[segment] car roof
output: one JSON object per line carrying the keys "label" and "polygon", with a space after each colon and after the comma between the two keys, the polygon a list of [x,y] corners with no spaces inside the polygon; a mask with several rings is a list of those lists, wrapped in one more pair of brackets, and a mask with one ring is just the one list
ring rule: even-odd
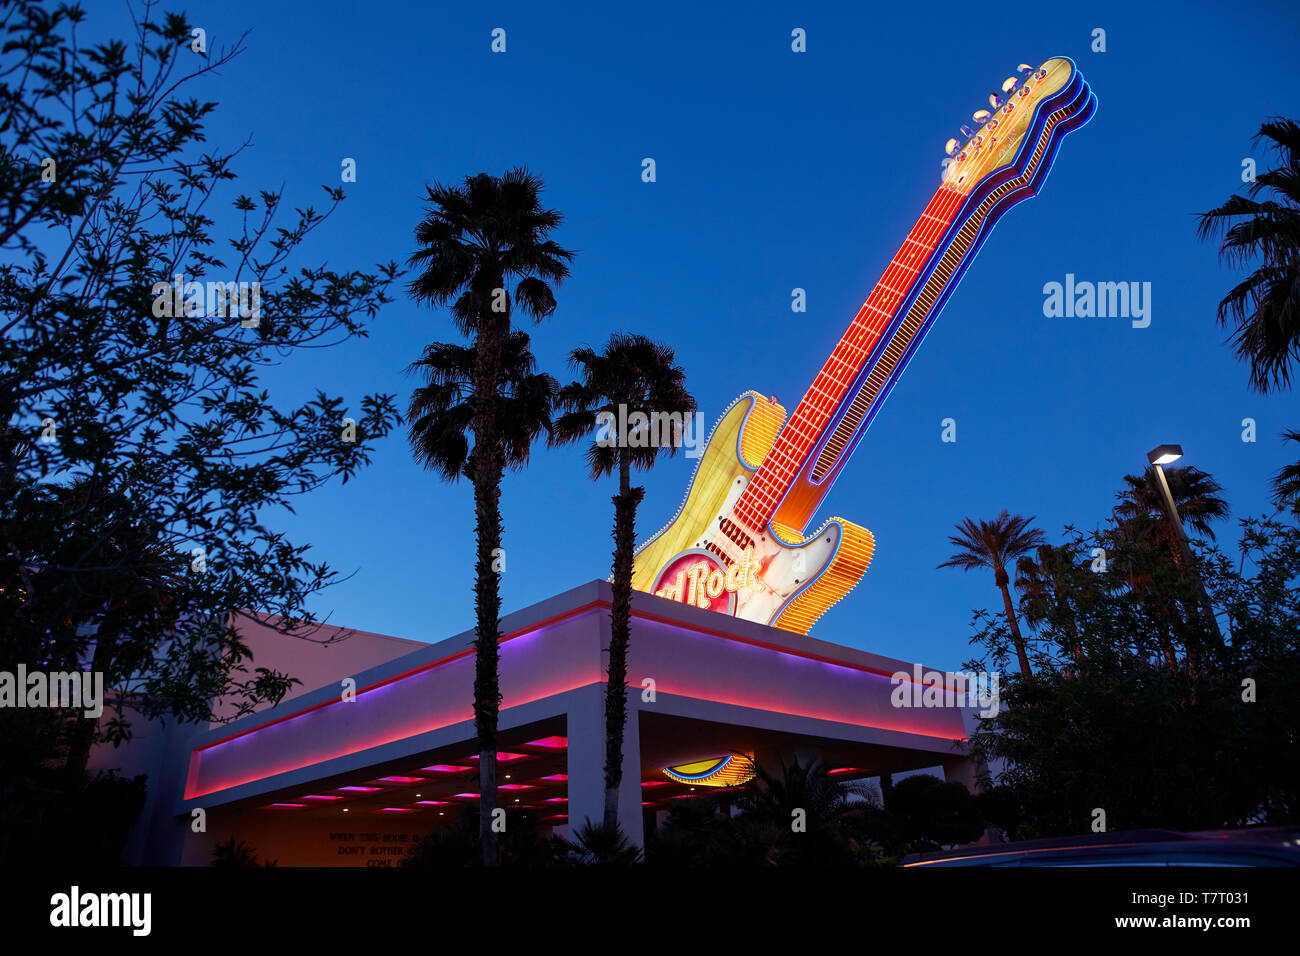
{"label": "car roof", "polygon": [[1041,854],[1077,852],[1083,854],[1090,850],[1151,847],[1163,845],[1196,843],[1202,846],[1247,845],[1294,847],[1300,835],[1300,826],[1251,827],[1232,830],[1182,831],[1163,829],[1146,829],[1086,834],[993,844],[907,855],[902,862],[906,866],[1029,854]]}

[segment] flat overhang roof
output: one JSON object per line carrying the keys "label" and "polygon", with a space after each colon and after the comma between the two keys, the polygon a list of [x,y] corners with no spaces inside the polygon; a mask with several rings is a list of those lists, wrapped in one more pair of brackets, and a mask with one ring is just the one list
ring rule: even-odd
{"label": "flat overhang roof", "polygon": [[[890,705],[893,673],[912,673],[913,664],[691,607],[639,592],[634,594],[628,686],[638,690],[645,678],[654,681],[654,704],[633,696],[639,711],[778,732],[949,755],[965,736],[963,714],[956,708],[898,709]],[[472,715],[473,631],[468,631],[356,674],[356,700],[344,701],[337,683],[324,686],[284,704],[198,735],[192,746],[185,790],[176,812],[200,800],[207,806],[223,804],[413,756],[474,738]],[[603,651],[608,646],[610,583],[595,580],[503,618],[500,662],[503,731],[567,713],[576,691],[605,681]]]}

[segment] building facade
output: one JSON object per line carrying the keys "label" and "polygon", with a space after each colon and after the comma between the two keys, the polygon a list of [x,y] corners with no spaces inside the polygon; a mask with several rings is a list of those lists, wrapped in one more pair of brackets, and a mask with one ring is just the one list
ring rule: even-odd
{"label": "building facade", "polygon": [[[146,865],[207,865],[217,844],[234,836],[281,865],[392,866],[423,835],[451,821],[478,798],[477,746],[472,715],[473,631],[431,645],[326,626],[310,641],[283,636],[267,625],[244,630],[256,665],[287,672],[304,682],[278,705],[227,723],[165,729],[150,724],[126,748],[97,750],[93,766],[149,775],[149,801],[129,840],[125,862]],[[914,665],[637,592],[633,599],[620,823],[635,844],[680,800],[729,778],[713,769],[728,757],[779,770],[781,763],[822,759],[838,779],[851,780],[934,767],[975,789],[975,770],[963,747],[975,713],[967,707],[897,707],[895,673],[914,674]],[[603,704],[611,593],[608,582],[594,580],[502,619],[498,806],[530,807],[551,830],[567,835],[570,825],[602,818],[604,786]]]}

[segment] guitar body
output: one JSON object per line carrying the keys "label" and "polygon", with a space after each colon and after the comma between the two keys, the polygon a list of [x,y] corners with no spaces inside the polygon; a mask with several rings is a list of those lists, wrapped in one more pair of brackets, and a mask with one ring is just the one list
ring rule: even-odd
{"label": "guitar body", "polygon": [[[769,524],[755,542],[747,563],[755,572],[743,586],[727,580],[728,560],[709,549],[725,545],[719,529],[775,442],[786,413],[782,406],[751,391],[740,396],[724,413],[709,437],[684,502],[669,524],[636,551],[632,587],[653,593],[679,587],[673,598],[802,634],[857,584],[868,568],[874,545],[872,534],[861,526],[833,517],[807,537],[791,528]],[[723,582],[722,589],[709,589],[706,573]],[[691,569],[705,564],[692,583]]]}

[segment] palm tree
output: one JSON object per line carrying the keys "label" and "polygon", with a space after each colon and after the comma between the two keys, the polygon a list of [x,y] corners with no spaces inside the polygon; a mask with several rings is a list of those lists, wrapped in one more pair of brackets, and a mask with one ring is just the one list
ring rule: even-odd
{"label": "palm tree", "polygon": [[1254,142],[1265,142],[1282,160],[1278,167],[1257,176],[1247,189],[1249,196],[1233,195],[1222,206],[1200,215],[1198,233],[1202,240],[1212,235],[1223,235],[1219,254],[1228,264],[1240,266],[1257,259],[1260,264],[1218,304],[1217,318],[1225,327],[1230,318],[1236,326],[1232,339],[1239,357],[1250,363],[1252,387],[1261,392],[1290,383],[1293,362],[1300,358],[1300,122],[1275,116],[1262,124]]}
{"label": "palm tree", "polygon": [[[470,346],[433,342],[407,370],[422,375],[426,383],[413,391],[408,407],[409,437],[416,461],[452,483],[463,476],[474,482],[475,469],[485,456],[476,454],[479,439],[475,435],[473,449],[469,445],[479,407],[476,375],[481,340]],[[558,384],[552,376],[536,372],[527,333],[511,329],[502,342],[493,407],[498,467],[519,470],[527,463],[533,442],[548,428]],[[490,822],[495,803],[495,726],[500,697],[497,691],[497,656],[494,641],[490,658],[490,685],[480,679],[482,671],[476,668],[475,717],[490,718],[491,735],[485,737],[483,724],[479,724],[480,746],[480,810],[479,833],[484,865],[493,866],[499,861],[499,847]],[[500,474],[497,470],[497,490],[491,497],[496,520],[490,527],[495,548],[503,529],[497,510]],[[476,639],[476,662],[487,654],[483,641]],[[490,760],[493,768],[485,773],[482,766]],[[479,524],[480,542],[484,526]]]}
{"label": "palm tree", "polygon": [[496,801],[496,736],[499,705],[498,656],[500,601],[498,576],[494,566],[501,540],[500,484],[508,450],[501,439],[496,397],[502,384],[503,352],[510,332],[512,308],[517,306],[538,321],[554,311],[556,303],[552,287],[568,276],[572,254],[547,237],[563,219],[558,212],[540,206],[541,181],[524,168],[513,168],[500,177],[483,173],[466,178],[462,186],[432,184],[426,194],[431,207],[415,231],[419,248],[409,259],[420,271],[409,287],[417,301],[448,307],[455,326],[474,343],[470,427],[475,439],[464,472],[473,484],[476,516],[475,604],[476,616],[474,711],[480,758],[480,827],[485,865],[496,866],[499,850],[490,832]]}
{"label": "palm tree", "polygon": [[[474,379],[477,347],[433,342],[408,370],[422,374],[428,383],[414,390],[408,408],[409,434],[416,460],[448,481],[471,476],[474,456],[469,446],[475,410]],[[511,330],[503,342],[496,406],[499,439],[505,467],[515,471],[527,464],[532,444],[550,425],[550,414],[559,385],[551,375],[535,372],[535,360],[529,349],[530,337],[520,330]]]}
{"label": "palm tree", "polygon": [[[615,333],[600,353],[587,346],[572,351],[571,362],[582,378],[561,389],[556,406],[563,412],[555,421],[550,441],[556,445],[578,442],[602,425],[606,433],[611,422],[630,422],[635,418],[641,426],[630,435],[600,436],[586,449],[591,478],[598,479],[617,471],[620,491],[612,498],[615,512],[610,646],[605,710],[606,732],[604,826],[617,827],[619,787],[621,783],[623,741],[626,718],[626,677],[629,640],[636,510],[644,494],[644,487],[631,487],[630,474],[633,466],[645,471],[653,466],[662,450],[674,455],[681,438],[680,427],[697,408],[695,399],[686,391],[684,370],[676,364],[673,349],[640,335]],[[674,421],[680,430],[665,436],[663,422]]]}
{"label": "palm tree", "polygon": [[[1117,495],[1120,502],[1114,510],[1119,526],[1133,539],[1168,550],[1179,573],[1191,575],[1206,628],[1222,643],[1214,613],[1195,567],[1187,566],[1191,551],[1186,549],[1181,536],[1166,511],[1163,491],[1154,466],[1149,466],[1141,476],[1125,475],[1124,480],[1127,487]],[[1203,536],[1214,539],[1211,522],[1229,514],[1227,502],[1217,494],[1223,489],[1210,475],[1191,466],[1165,468],[1164,473],[1175,508],[1181,520]],[[1165,610],[1173,627],[1188,649],[1190,670],[1197,670],[1197,649],[1188,642],[1172,596],[1165,595]]]}
{"label": "palm tree", "polygon": [[1026,621],[1035,628],[1044,623],[1055,624],[1063,629],[1073,661],[1073,668],[1067,668],[1067,676],[1084,668],[1084,656],[1075,612],[1071,602],[1079,593],[1079,578],[1075,552],[1070,547],[1042,544],[1036,550],[1036,558],[1025,554],[1017,560],[1015,585],[1022,595],[1020,606]]}
{"label": "palm tree", "polygon": [[[829,766],[814,756],[803,765],[797,758],[788,766],[782,760],[779,774],[761,765],[755,767],[756,777],[740,788],[735,799],[735,822],[740,840],[748,849],[748,859],[769,865],[800,866],[845,865],[850,859],[849,842],[844,831],[844,815],[853,805],[850,795],[865,796],[868,791],[864,784],[842,784],[829,775]],[[796,832],[791,825],[796,820],[801,820],[801,828]]]}
{"label": "palm tree", "polygon": [[[475,410],[474,377],[477,347],[433,342],[407,371],[421,374],[427,382],[413,391],[407,410],[409,437],[416,461],[452,483],[462,476],[472,479],[474,456],[470,444]],[[551,411],[560,386],[550,374],[536,372],[527,333],[512,329],[503,343],[496,403],[498,434],[505,468],[517,471],[527,464],[533,442],[551,427]]]}
{"label": "palm tree", "polygon": [[1006,566],[1046,541],[1041,530],[1028,528],[1034,517],[1013,516],[1005,509],[991,522],[967,518],[957,526],[958,534],[950,536],[949,541],[960,550],[937,567],[956,567],[967,571],[979,568],[990,568],[994,571],[995,583],[1002,595],[1012,641],[1016,649],[1021,674],[1028,676],[1032,674],[1023,638],[1020,631],[1008,586],[1010,581]]}
{"label": "palm tree", "polygon": [[[1228,504],[1217,494],[1223,489],[1210,475],[1192,466],[1164,468],[1165,477],[1180,518],[1200,534],[1213,540],[1214,534],[1210,522],[1228,515]],[[1127,487],[1116,495],[1120,503],[1114,510],[1121,520],[1141,519],[1146,527],[1162,535],[1176,560],[1181,560],[1177,531],[1166,512],[1162,488],[1154,466],[1149,466],[1141,476],[1127,475],[1123,479]]]}
{"label": "palm tree", "polygon": [[[1274,500],[1279,509],[1288,509],[1300,513],[1300,463],[1284,466],[1273,479]],[[1283,433],[1283,440],[1300,443],[1300,430],[1289,430]]]}

